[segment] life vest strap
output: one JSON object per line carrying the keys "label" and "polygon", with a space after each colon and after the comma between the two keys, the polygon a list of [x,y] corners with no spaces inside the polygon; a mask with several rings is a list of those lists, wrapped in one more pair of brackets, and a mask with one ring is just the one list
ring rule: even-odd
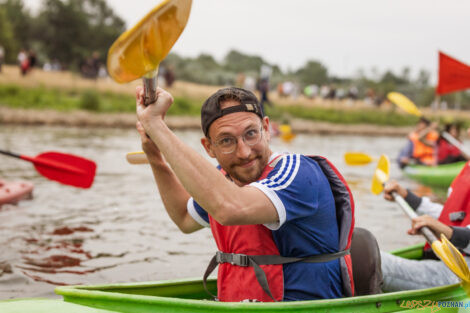
{"label": "life vest strap", "polygon": [[264,271],[259,265],[275,265],[298,262],[315,263],[319,263],[328,262],[342,257],[349,254],[351,250],[347,249],[336,253],[315,255],[301,258],[293,257],[286,257],[278,255],[251,255],[231,253],[226,253],[219,251],[214,255],[209,264],[203,277],[203,282],[204,288],[208,294],[212,296],[216,301],[217,299],[208,289],[206,283],[208,277],[219,264],[224,263],[245,267],[249,266],[253,267],[257,281],[265,292],[276,302],[278,301],[273,296],[270,290],[266,275]]}

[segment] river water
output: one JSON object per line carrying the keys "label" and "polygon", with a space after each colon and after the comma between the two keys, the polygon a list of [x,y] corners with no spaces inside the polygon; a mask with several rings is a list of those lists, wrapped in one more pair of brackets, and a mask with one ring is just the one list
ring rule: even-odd
{"label": "river water", "polygon": [[[94,185],[89,189],[80,189],[58,184],[41,176],[30,163],[0,155],[0,177],[6,180],[24,180],[33,182],[35,186],[33,199],[21,201],[18,205],[5,205],[0,210],[0,299],[24,297],[55,297],[53,290],[55,285],[82,284],[95,284],[162,280],[169,279],[202,277],[206,266],[216,248],[208,228],[189,235],[183,234],[172,224],[163,207],[148,165],[130,165],[125,161],[126,152],[141,150],[139,136],[134,129],[105,129],[44,127],[2,126],[0,133],[1,149],[32,156],[50,150],[54,150],[78,155],[94,160],[98,166]],[[375,168],[374,164],[362,167],[348,167],[342,159],[345,151],[363,151],[375,156],[385,153],[393,158],[405,141],[403,138],[379,137],[311,135],[300,134],[290,145],[273,138],[272,145],[273,151],[323,155],[327,157],[337,166],[350,185],[356,201],[356,225],[369,229],[377,238],[381,249],[389,250],[420,242],[421,238],[408,236],[406,232],[410,223],[397,206],[369,193],[371,177]],[[200,153],[205,155],[199,141],[200,131],[177,131],[178,136]],[[392,163],[391,177],[403,182],[405,186],[415,189],[419,186],[402,177],[398,168]]]}

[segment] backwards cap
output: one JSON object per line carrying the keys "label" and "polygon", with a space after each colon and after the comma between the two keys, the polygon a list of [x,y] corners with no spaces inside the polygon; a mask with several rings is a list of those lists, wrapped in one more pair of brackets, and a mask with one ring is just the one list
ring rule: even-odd
{"label": "backwards cap", "polygon": [[[241,88],[233,87],[227,87],[219,90],[209,97],[202,106],[201,111],[201,122],[202,130],[207,138],[210,125],[217,119],[227,114],[239,112],[251,112],[257,114],[260,118],[264,117],[261,107],[256,96],[250,91]],[[223,109],[219,108],[221,103],[228,100],[234,100],[240,103],[239,105],[233,106]]]}

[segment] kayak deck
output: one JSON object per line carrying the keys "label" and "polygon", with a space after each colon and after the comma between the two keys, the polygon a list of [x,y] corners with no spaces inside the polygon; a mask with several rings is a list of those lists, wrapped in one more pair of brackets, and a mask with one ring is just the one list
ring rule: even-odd
{"label": "kayak deck", "polygon": [[432,187],[444,188],[448,188],[452,182],[462,169],[466,162],[458,162],[456,163],[439,165],[437,166],[413,165],[407,166],[403,169],[404,174],[408,177],[413,179],[425,185]]}
{"label": "kayak deck", "polygon": [[[56,288],[56,293],[62,295],[65,301],[88,306],[126,313],[167,312],[189,312],[194,313],[201,312],[247,312],[318,312],[392,312],[409,311],[410,304],[419,302],[431,304],[424,312],[435,312],[438,301],[464,301],[468,300],[466,293],[459,284],[426,289],[347,298],[323,300],[270,303],[229,303],[210,301],[200,279],[192,280],[184,280],[91,286],[69,286]],[[411,259],[421,259],[423,244],[410,247],[394,251],[394,254]],[[211,278],[208,282],[208,289],[216,295],[216,280]],[[423,307],[416,311],[423,312]]]}
{"label": "kayak deck", "polygon": [[[445,312],[464,312],[463,308],[440,308],[437,301],[460,301],[464,304],[470,300],[463,289],[459,284],[425,289],[337,299],[270,303],[217,302],[210,300],[203,287],[200,279],[181,280],[87,286],[68,286],[56,288],[56,293],[63,296],[64,301],[47,299],[31,299],[0,301],[0,312],[5,313],[43,313],[56,312],[79,313],[108,313],[112,312],[133,313],[171,313],[188,313],[209,312],[214,313],[241,312],[245,313],[266,312],[308,312],[312,313],[359,312],[426,312],[433,313],[438,311]],[[394,254],[411,259],[421,259],[423,244],[410,247],[394,251]],[[211,278],[208,282],[209,291],[216,293],[216,280]]]}
{"label": "kayak deck", "polygon": [[[429,303],[429,309],[436,309],[438,301],[468,301],[465,291],[457,284],[420,290],[396,292],[384,294],[328,300],[302,301],[271,303],[229,303],[210,301],[202,288],[202,280],[182,280],[174,281],[134,284],[129,284],[94,286],[58,287],[55,292],[64,297],[64,301],[91,307],[126,313],[171,312],[185,312],[189,313],[206,312],[242,312],[247,313],[254,312],[315,312],[319,313],[336,312],[394,312],[407,311],[411,303]],[[208,283],[211,290],[215,291],[216,281],[212,280]],[[423,312],[422,306],[419,311]]]}
{"label": "kayak deck", "polygon": [[31,298],[27,299],[20,299],[0,301],[0,312],[11,313],[26,313],[30,312],[39,313],[50,313],[54,312],[73,313],[109,313],[113,311],[111,311],[87,307],[54,299]]}

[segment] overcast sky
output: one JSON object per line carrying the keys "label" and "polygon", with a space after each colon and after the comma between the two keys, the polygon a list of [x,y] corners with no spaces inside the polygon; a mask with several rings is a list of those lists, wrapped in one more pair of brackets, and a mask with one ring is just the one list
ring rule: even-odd
{"label": "overcast sky", "polygon": [[[354,75],[360,67],[370,74],[373,67],[382,72],[388,68],[399,74],[404,66],[410,66],[413,76],[422,68],[431,71],[435,80],[437,68],[437,52],[441,50],[468,64],[470,63],[470,0],[447,0],[443,1],[427,0],[323,0],[193,0],[191,16],[185,30],[172,51],[184,56],[196,56],[202,53],[209,53],[220,61],[231,48],[249,54],[259,55],[269,62],[280,65],[282,69],[297,69],[310,59],[318,60],[326,65],[332,75],[349,76]],[[116,13],[125,20],[129,28],[161,1],[157,0],[106,0]],[[41,0],[23,0],[28,6],[37,7]]]}

